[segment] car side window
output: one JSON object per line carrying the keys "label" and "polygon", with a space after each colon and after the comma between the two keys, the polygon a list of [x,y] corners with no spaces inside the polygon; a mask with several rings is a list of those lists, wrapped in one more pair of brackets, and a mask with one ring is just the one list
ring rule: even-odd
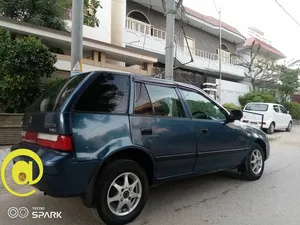
{"label": "car side window", "polygon": [[287,114],[287,110],[282,106],[280,106],[280,111],[285,114]]}
{"label": "car side window", "polygon": [[75,111],[86,112],[114,113],[119,114],[123,114],[127,112],[128,107],[129,85],[129,78],[124,76],[119,76],[114,74],[108,73],[102,73],[90,84],[80,97],[75,106]]}
{"label": "car side window", "polygon": [[189,108],[193,118],[195,119],[216,120],[226,120],[226,116],[224,111],[213,102],[207,98],[200,94],[192,91],[182,90],[182,92],[189,106]]}
{"label": "car side window", "polygon": [[151,101],[144,83],[135,83],[135,101],[134,110],[134,114],[143,115],[153,115],[153,109]]}
{"label": "car side window", "polygon": [[274,105],[273,108],[275,112],[279,113],[279,107],[276,105]]}
{"label": "car side window", "polygon": [[154,109],[155,115],[169,117],[185,117],[184,109],[175,89],[170,87],[165,87],[147,84],[146,85],[147,89],[149,93],[152,104]]}

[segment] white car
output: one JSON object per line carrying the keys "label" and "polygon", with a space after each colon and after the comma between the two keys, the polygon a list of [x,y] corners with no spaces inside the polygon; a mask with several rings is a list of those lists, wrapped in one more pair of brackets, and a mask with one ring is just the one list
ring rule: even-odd
{"label": "white car", "polygon": [[252,102],[247,104],[244,108],[243,117],[241,120],[242,122],[255,127],[261,128],[267,131],[268,134],[272,134],[275,130],[282,129],[286,129],[289,133],[292,129],[292,118],[288,111],[286,110],[284,106],[280,105],[281,104],[265,103]]}

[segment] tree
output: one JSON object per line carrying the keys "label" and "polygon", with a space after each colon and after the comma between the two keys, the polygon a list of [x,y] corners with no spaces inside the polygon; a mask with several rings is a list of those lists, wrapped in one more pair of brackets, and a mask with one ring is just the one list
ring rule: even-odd
{"label": "tree", "polygon": [[66,30],[65,15],[64,1],[58,0],[33,0],[35,1],[29,0],[0,0],[0,15],[13,19],[21,21],[30,23],[36,25],[50,28],[58,30]]}
{"label": "tree", "polygon": [[245,77],[249,79],[252,85],[252,91],[257,91],[261,88],[274,89],[277,87],[278,78],[278,74],[276,68],[274,59],[270,57],[266,57],[262,55],[261,45],[256,46],[255,41],[253,41],[248,53],[244,56],[238,55],[240,61],[239,65],[246,68]]}
{"label": "tree", "polygon": [[299,76],[299,69],[295,70],[296,69],[290,69],[283,65],[278,67],[280,75],[280,83],[279,90],[282,94],[282,103],[286,103],[289,99],[290,96],[294,94],[299,87],[300,86],[299,81],[298,74]]}
{"label": "tree", "polygon": [[[84,12],[88,12],[88,8],[91,13],[85,13],[84,18],[84,24],[90,26],[95,27],[95,26],[99,27],[99,20],[96,16],[97,10],[99,7],[102,8],[100,1],[96,0],[84,0]],[[72,0],[63,0],[64,8],[69,9],[72,7]]]}
{"label": "tree", "polygon": [[56,56],[52,54],[49,50],[39,39],[30,36],[28,37],[13,39],[8,31],[0,30],[0,59],[1,63],[0,70],[0,101],[4,112],[13,113],[23,112],[40,94],[41,91],[40,86],[43,78],[48,77],[55,71],[54,65],[56,61]]}

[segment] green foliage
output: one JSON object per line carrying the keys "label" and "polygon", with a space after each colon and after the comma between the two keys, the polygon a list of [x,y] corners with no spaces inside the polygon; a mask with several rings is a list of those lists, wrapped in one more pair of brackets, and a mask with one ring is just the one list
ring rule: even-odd
{"label": "green foliage", "polygon": [[247,104],[250,102],[260,102],[271,103],[275,103],[275,97],[272,93],[264,91],[260,91],[256,92],[251,92],[247,93],[244,95],[239,97],[239,101],[242,107],[242,108]]}
{"label": "green foliage", "polygon": [[233,103],[226,103],[222,106],[225,108],[230,112],[230,111],[235,110],[240,110],[241,108]]}
{"label": "green foliage", "polygon": [[299,70],[288,69],[287,67],[283,66],[281,68],[280,78],[281,84],[279,87],[279,89],[283,95],[282,96],[282,103],[284,103],[288,101],[289,96],[294,94],[299,87],[300,85],[298,79]]}
{"label": "green foliage", "polygon": [[[88,8],[89,9],[92,11],[91,15],[87,15],[85,12],[84,20],[84,24],[88,26],[95,27],[95,26],[99,27],[99,20],[96,16],[97,10],[100,6],[102,8],[100,1],[96,0],[84,0],[84,11],[87,12]],[[62,0],[63,2],[64,8],[69,9],[73,8],[72,7],[72,0]]]}
{"label": "green foliage", "polygon": [[33,0],[35,1],[29,0],[0,0],[0,15],[13,19],[20,21],[27,22],[36,25],[50,28],[58,30],[66,30],[66,24],[64,20],[65,16],[64,1],[58,0]]}
{"label": "green foliage", "polygon": [[40,93],[40,87],[41,79],[49,76],[53,73],[55,69],[53,65],[56,61],[56,57],[50,52],[46,46],[42,44],[40,40],[34,37],[26,37],[19,39],[12,39],[8,31],[0,30],[0,61],[2,62],[0,68],[0,101],[3,106],[2,111],[10,113],[20,113],[24,111],[26,107],[28,107]]}
{"label": "green foliage", "polygon": [[289,112],[292,117],[293,118],[299,120],[300,120],[300,105],[299,103],[291,102],[287,102],[289,103],[285,103],[284,105]]}

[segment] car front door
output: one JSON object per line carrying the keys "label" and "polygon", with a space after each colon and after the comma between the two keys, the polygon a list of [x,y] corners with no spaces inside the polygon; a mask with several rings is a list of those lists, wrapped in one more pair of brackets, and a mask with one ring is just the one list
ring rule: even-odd
{"label": "car front door", "polygon": [[193,173],[196,155],[196,140],[191,119],[187,118],[181,101],[178,95],[178,91],[175,86],[161,86],[158,84],[154,84],[139,82],[135,82],[134,86],[135,94],[134,108],[130,120],[133,143],[137,145],[142,146],[153,154],[155,161],[155,179],[164,179],[186,174]]}
{"label": "car front door", "polygon": [[233,123],[228,123],[227,120],[228,115],[227,112],[202,93],[195,90],[187,89],[181,89],[181,92],[185,99],[191,114],[195,133],[197,140],[197,155],[195,167],[195,172],[207,172],[234,167],[240,165],[246,154],[247,146],[249,146],[249,142],[246,133],[240,126]]}
{"label": "car front door", "polygon": [[290,118],[289,113],[288,115],[286,108],[281,105],[279,106],[280,110],[282,124],[282,128],[287,128],[290,121]]}

